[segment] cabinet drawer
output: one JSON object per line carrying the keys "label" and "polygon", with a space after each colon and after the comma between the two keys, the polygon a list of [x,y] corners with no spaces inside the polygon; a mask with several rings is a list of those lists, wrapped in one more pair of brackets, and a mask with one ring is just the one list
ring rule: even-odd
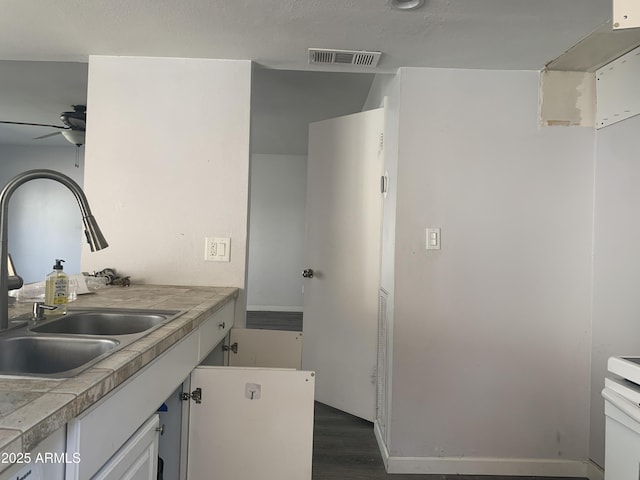
{"label": "cabinet drawer", "polygon": [[217,345],[222,341],[233,325],[235,312],[235,301],[230,301],[201,324],[200,329],[199,357],[198,362],[202,361],[213,349]]}

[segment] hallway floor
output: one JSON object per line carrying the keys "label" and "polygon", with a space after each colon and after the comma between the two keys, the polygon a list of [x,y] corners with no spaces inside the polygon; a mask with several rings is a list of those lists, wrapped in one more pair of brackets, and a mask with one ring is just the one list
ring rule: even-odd
{"label": "hallway floor", "polygon": [[313,480],[377,480],[381,479],[392,480],[563,480],[562,478],[532,477],[433,475],[399,474],[386,474],[384,467],[371,423],[355,417],[320,403],[316,402],[315,411],[313,462]]}

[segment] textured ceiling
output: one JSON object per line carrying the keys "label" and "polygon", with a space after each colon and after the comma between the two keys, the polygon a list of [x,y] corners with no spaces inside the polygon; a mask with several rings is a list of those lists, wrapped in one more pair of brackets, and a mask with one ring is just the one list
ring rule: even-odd
{"label": "textured ceiling", "polygon": [[247,59],[268,67],[294,70],[308,69],[306,48],[310,47],[378,50],[384,52],[378,71],[393,71],[400,66],[420,66],[499,69],[538,69],[576,43],[611,17],[611,0],[428,0],[425,6],[413,12],[392,10],[386,0],[119,0],[101,1],[1,0],[0,33],[0,60],[87,61],[89,54],[164,56]]}
{"label": "textured ceiling", "polygon": [[[425,6],[413,12],[392,10],[387,0],[120,0],[98,1],[74,0],[0,0],[0,106],[0,119],[59,124],[58,115],[72,104],[84,102],[86,97],[86,63],[90,54],[194,57],[229,59],[248,59],[263,67],[282,70],[379,73],[394,72],[400,66],[539,70],[611,18],[611,0],[427,0]],[[310,66],[306,58],[308,47],[383,51],[382,58],[376,70],[359,67]],[[2,126],[0,130],[0,141],[23,142],[46,132]],[[338,103],[342,94],[352,100],[363,83],[356,81],[336,89],[334,97]],[[57,136],[40,141],[42,145],[65,141]],[[21,61],[36,61],[31,66]],[[303,81],[310,82],[312,77],[306,76]]]}

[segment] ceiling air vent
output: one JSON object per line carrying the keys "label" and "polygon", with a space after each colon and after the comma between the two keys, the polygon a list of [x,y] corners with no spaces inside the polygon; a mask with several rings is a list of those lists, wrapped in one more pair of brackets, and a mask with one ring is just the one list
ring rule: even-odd
{"label": "ceiling air vent", "polygon": [[338,65],[353,65],[367,67],[376,67],[381,56],[381,52],[347,50],[325,49],[309,48],[309,64]]}

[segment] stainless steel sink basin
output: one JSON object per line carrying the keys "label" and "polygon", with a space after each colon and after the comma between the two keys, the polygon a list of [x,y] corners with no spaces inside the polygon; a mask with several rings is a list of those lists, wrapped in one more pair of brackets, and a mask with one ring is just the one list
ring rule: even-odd
{"label": "stainless steel sink basin", "polygon": [[84,369],[90,362],[95,361],[119,345],[118,340],[108,339],[76,337],[30,336],[18,336],[0,337],[0,374],[63,376],[72,376],[78,368]]}
{"label": "stainless steel sink basin", "polygon": [[114,336],[135,334],[147,331],[164,323],[178,313],[174,311],[149,311],[127,310],[109,310],[107,311],[97,311],[75,312],[32,328],[31,332],[42,333],[70,334]]}
{"label": "stainless steel sink basin", "polygon": [[58,317],[30,327],[23,326],[15,328],[0,335],[0,375],[17,375],[62,378],[72,377],[112,353],[123,348],[179,315],[180,311],[117,309],[97,309],[92,309],[72,311],[66,315]]}

